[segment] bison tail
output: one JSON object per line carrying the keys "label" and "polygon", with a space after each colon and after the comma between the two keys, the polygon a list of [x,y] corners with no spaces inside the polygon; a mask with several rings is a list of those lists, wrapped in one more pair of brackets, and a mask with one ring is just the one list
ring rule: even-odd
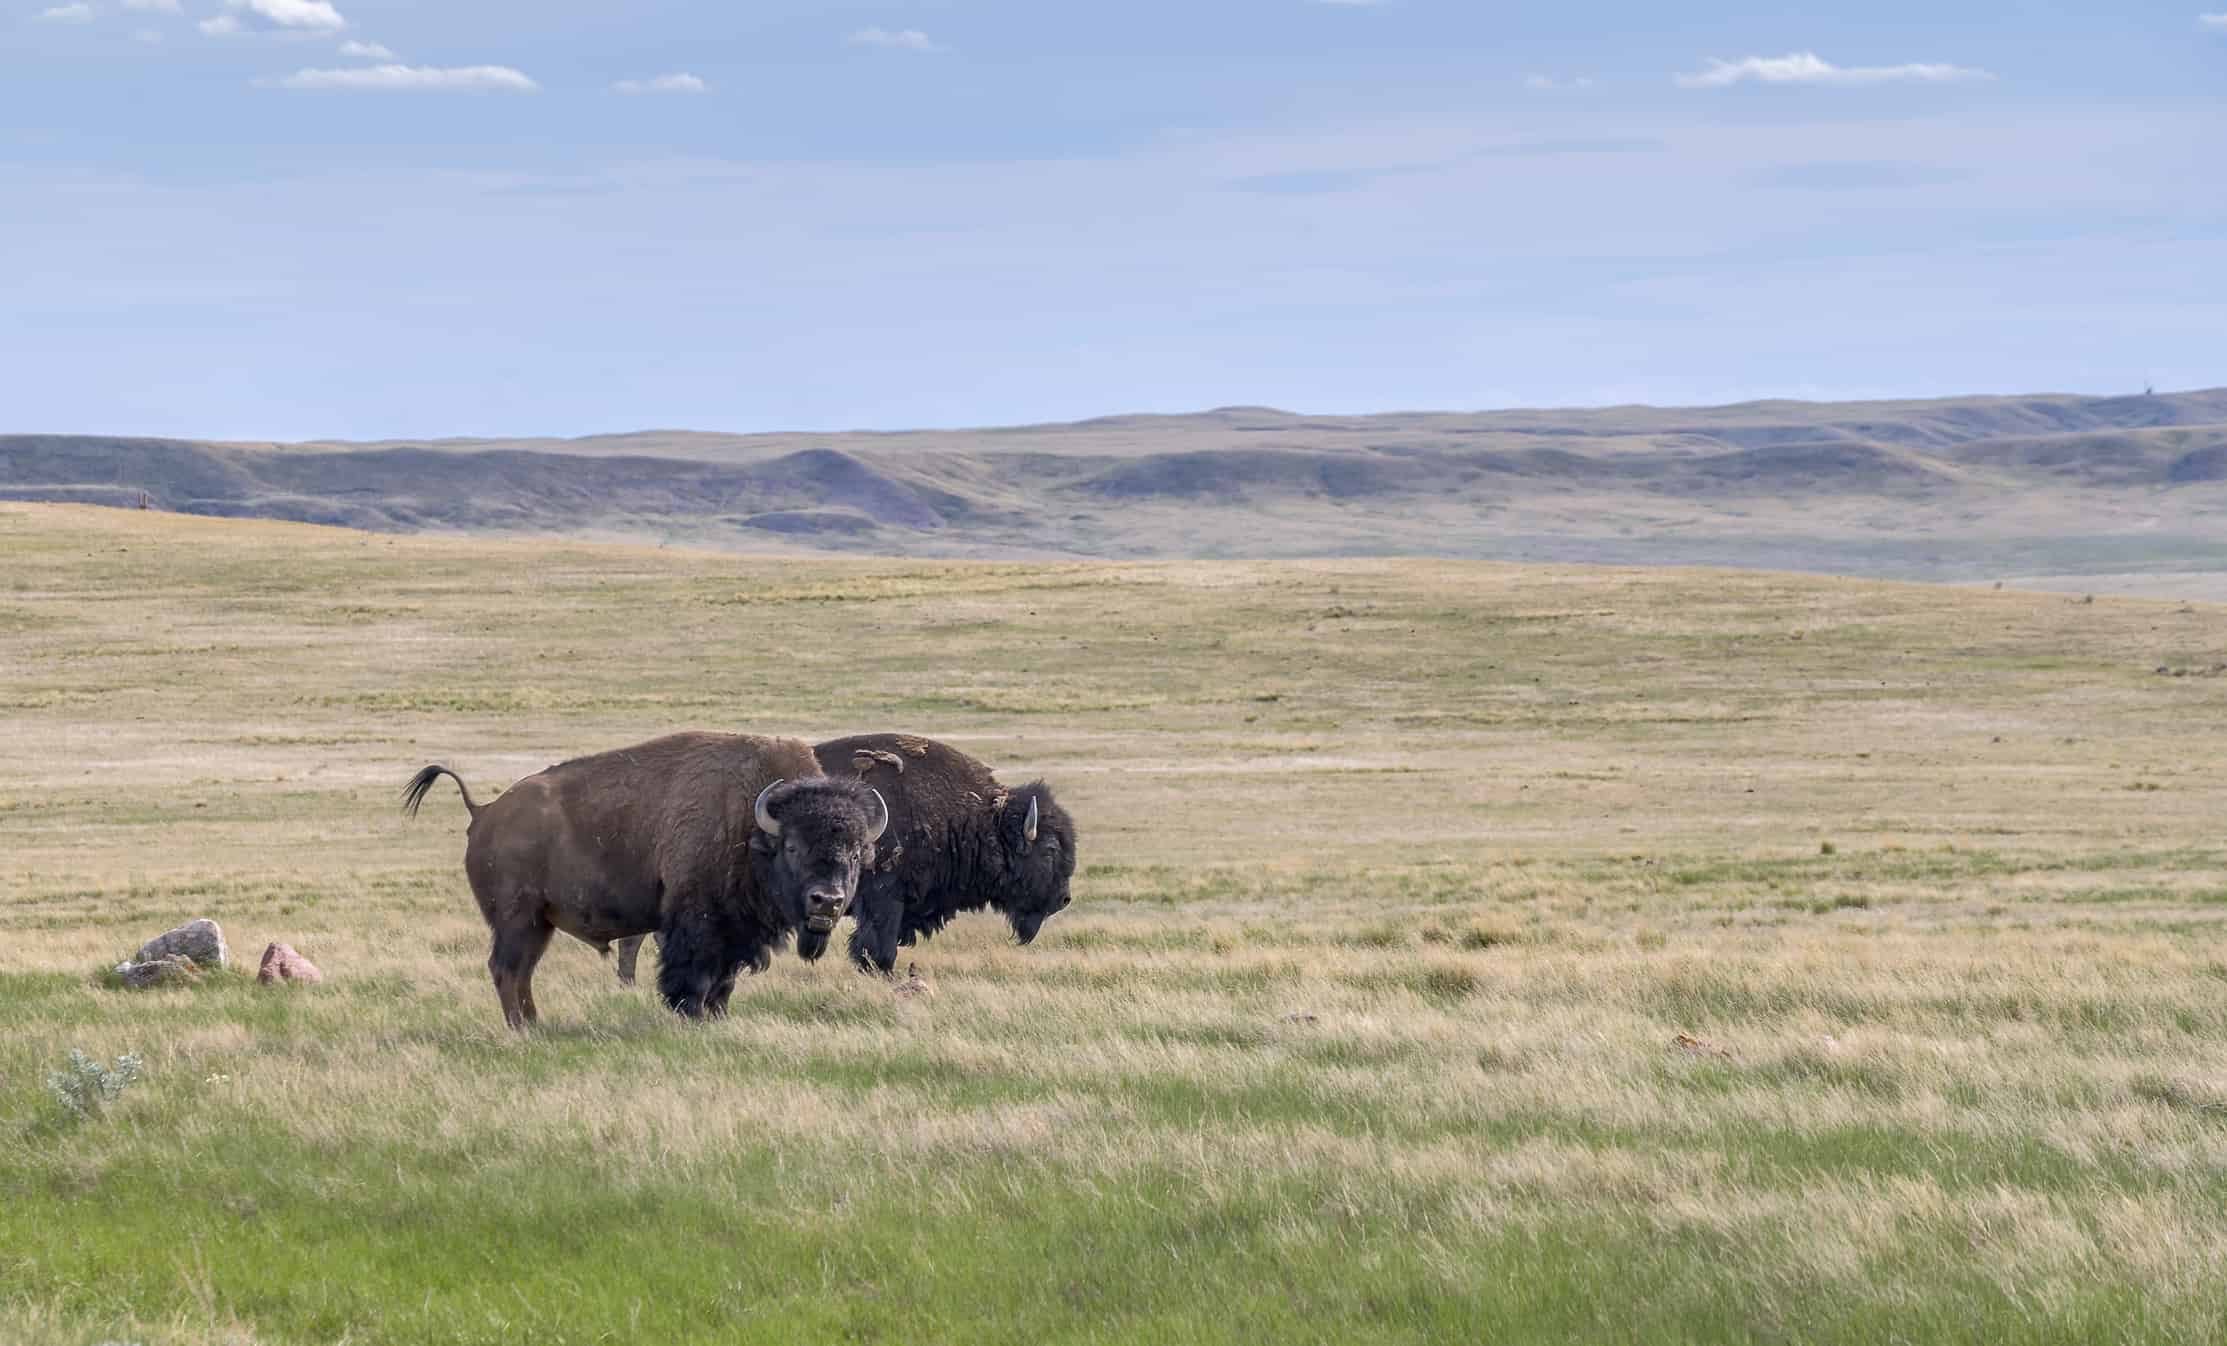
{"label": "bison tail", "polygon": [[451,769],[439,764],[432,764],[425,767],[413,777],[403,792],[402,807],[406,815],[415,817],[426,794],[441,775],[447,775],[457,782],[466,808],[475,819],[481,807],[474,801],[462,777]]}

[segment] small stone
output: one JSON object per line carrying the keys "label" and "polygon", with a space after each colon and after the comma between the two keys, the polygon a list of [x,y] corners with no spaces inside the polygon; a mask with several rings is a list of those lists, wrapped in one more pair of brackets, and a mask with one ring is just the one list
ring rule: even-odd
{"label": "small stone", "polygon": [[167,954],[157,958],[122,962],[114,970],[125,988],[145,989],[174,984],[189,984],[199,979],[199,968],[192,958],[178,954]]}
{"label": "small stone", "polygon": [[200,918],[171,930],[145,943],[135,956],[135,961],[143,963],[158,960],[171,954],[183,955],[204,968],[222,968],[229,965],[229,952],[220,927],[212,919]]}
{"label": "small stone", "polygon": [[296,982],[315,985],[323,981],[322,973],[313,963],[286,943],[273,942],[267,948],[261,960],[257,976],[258,984],[270,985],[282,982]]}

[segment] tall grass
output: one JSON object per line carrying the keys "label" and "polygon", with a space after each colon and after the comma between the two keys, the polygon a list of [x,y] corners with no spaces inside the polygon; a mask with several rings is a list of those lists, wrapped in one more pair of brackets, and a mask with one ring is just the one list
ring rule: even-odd
{"label": "tall grass", "polygon": [[[0,692],[11,734],[0,791],[0,1341],[180,1343],[748,1341],[2212,1341],[2227,1313],[2227,970],[2216,679],[2157,679],[2149,650],[2227,647],[2227,612],[1760,576],[1390,562],[1055,567],[762,560],[413,539],[0,505]],[[681,1024],[574,944],[553,949],[538,984],[545,1026],[525,1039],[502,1030],[461,873],[461,808],[396,817],[400,781],[435,757],[491,790],[554,759],[682,724],[800,732],[909,727],[956,739],[1014,777],[1049,774],[1083,828],[1077,905],[1024,950],[977,916],[914,952],[933,997],[785,956],[715,1025]],[[134,994],[98,976],[148,934],[205,913],[243,950],[283,938],[319,961],[327,985],[272,990],[235,974]],[[69,1049],[144,1060],[98,1126],[69,1123],[44,1082]]]}

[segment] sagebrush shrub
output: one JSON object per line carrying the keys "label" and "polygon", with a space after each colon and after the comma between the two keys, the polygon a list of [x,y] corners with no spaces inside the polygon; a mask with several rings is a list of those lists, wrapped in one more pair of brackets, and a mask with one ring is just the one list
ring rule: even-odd
{"label": "sagebrush shrub", "polygon": [[107,1067],[78,1049],[71,1049],[64,1069],[50,1073],[47,1081],[50,1092],[62,1107],[74,1117],[81,1120],[97,1118],[143,1073],[142,1061],[135,1053],[119,1056],[112,1067]]}

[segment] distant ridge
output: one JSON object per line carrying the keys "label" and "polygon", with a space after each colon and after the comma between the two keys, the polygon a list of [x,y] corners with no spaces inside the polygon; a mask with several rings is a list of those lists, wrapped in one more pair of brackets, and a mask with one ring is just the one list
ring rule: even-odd
{"label": "distant ridge", "polygon": [[1083,449],[1099,453],[1142,432],[1150,437],[1285,434],[1376,437],[1386,434],[1473,436],[1499,433],[1613,439],[1689,434],[1730,442],[1826,434],[1855,438],[1910,436],[1896,441],[1946,444],[2006,435],[2227,423],[2227,387],[2186,392],[2095,397],[2053,394],[1825,403],[1777,399],[1698,407],[1613,406],[1596,408],[1394,412],[1351,415],[1299,413],[1265,406],[1233,405],[1195,412],[1114,414],[1077,421],[962,428],[749,433],[656,429],[576,437],[463,437],[366,441],[312,441],[295,445],[235,442],[234,447],[288,447],[301,450],[419,447],[458,450],[510,448],[591,454],[625,454],[718,460],[765,455],[787,446],[972,449],[1028,443],[1047,452]]}
{"label": "distant ridge", "polygon": [[1251,406],[990,429],[739,435],[669,429],[561,440],[488,438],[282,445],[62,435],[0,436],[0,498],[154,507],[200,514],[280,518],[372,529],[632,536],[719,546],[935,555],[1260,556],[1399,553],[1570,560],[1713,561],[1926,576],[1982,575],[2009,565],[2227,567],[2227,389],[2117,397],[2046,395],[1823,404],[1771,400],[1705,408],[1626,407],[1322,416]]}

